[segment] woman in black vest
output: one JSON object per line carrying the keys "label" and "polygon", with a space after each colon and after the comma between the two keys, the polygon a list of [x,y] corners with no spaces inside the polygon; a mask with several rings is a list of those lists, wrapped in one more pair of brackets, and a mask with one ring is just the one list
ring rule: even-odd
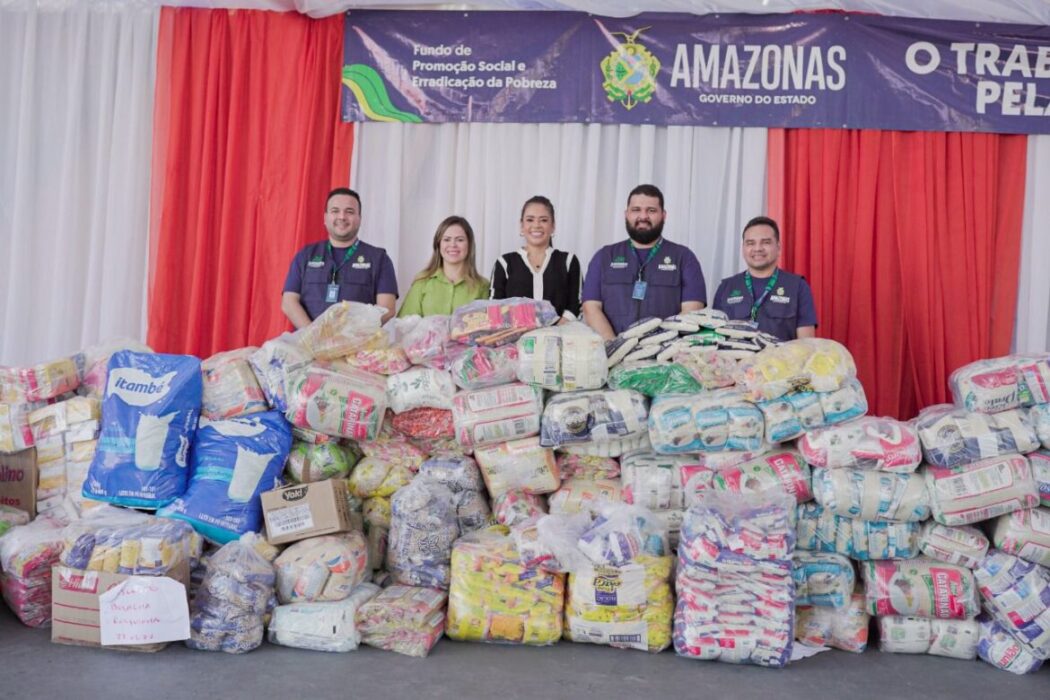
{"label": "woman in black vest", "polygon": [[549,300],[563,319],[574,320],[580,314],[581,272],[580,263],[574,254],[554,249],[551,242],[555,227],[554,205],[545,196],[534,196],[527,200],[522,208],[520,227],[524,245],[519,250],[502,255],[497,260],[491,278],[490,299],[523,297]]}

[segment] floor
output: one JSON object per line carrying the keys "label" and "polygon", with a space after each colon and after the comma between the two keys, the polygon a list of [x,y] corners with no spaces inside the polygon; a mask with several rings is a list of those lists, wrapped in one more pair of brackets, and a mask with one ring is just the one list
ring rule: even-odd
{"label": "floor", "polygon": [[984,664],[933,657],[883,654],[871,651],[860,656],[832,650],[776,670],[688,660],[667,652],[657,655],[566,642],[547,648],[505,647],[440,641],[427,659],[416,659],[366,647],[343,655],[304,651],[268,645],[242,656],[192,651],[176,643],[157,654],[125,653],[50,644],[48,631],[24,628],[4,605],[0,605],[0,698],[142,698],[261,699],[386,698],[489,698],[600,699],[639,698],[655,694],[660,698],[752,698],[850,700],[905,698],[927,700],[999,697],[1038,700],[1050,699],[1050,664],[1034,675],[1018,677]]}

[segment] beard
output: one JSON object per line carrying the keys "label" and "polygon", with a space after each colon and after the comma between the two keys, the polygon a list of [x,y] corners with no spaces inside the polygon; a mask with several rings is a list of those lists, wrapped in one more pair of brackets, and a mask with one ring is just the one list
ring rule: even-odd
{"label": "beard", "polygon": [[632,226],[629,221],[625,221],[625,227],[628,235],[631,240],[640,245],[648,245],[653,243],[661,237],[663,229],[663,222],[654,225],[649,229],[640,230]]}

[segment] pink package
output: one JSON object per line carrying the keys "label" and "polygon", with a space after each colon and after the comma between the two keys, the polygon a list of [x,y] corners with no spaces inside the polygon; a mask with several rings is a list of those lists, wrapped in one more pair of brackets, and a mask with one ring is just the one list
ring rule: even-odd
{"label": "pink package", "polygon": [[808,432],[798,440],[798,448],[805,460],[812,466],[826,468],[850,468],[902,473],[912,473],[922,460],[921,447],[915,428],[909,424],[889,418],[866,416],[841,424]]}

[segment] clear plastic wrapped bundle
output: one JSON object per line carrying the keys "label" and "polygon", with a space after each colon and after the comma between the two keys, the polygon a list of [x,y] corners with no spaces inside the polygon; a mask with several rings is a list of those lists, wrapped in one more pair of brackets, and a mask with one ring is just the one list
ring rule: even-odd
{"label": "clear plastic wrapped bundle", "polygon": [[876,522],[850,519],[835,515],[816,503],[803,503],[798,506],[797,543],[799,549],[820,552],[835,552],[860,561],[902,559],[910,559],[919,555],[920,523]]}
{"label": "clear plastic wrapped bundle", "polygon": [[247,359],[269,405],[282,412],[288,409],[286,386],[293,376],[310,365],[313,360],[310,354],[300,343],[296,334],[286,333],[266,342]]}
{"label": "clear plastic wrapped bundle", "polygon": [[412,409],[395,415],[391,421],[394,429],[410,438],[434,440],[448,438],[454,438],[455,432],[452,414],[451,410],[426,407]]}
{"label": "clear plastic wrapped bundle", "polygon": [[293,442],[285,468],[285,474],[291,483],[307,483],[333,478],[346,478],[361,458],[361,454],[356,448],[344,446],[336,439],[315,443],[297,441]]}
{"label": "clear plastic wrapped bundle", "polygon": [[575,443],[598,443],[639,434],[647,429],[648,402],[642,394],[628,390],[607,390],[575,392],[555,395],[547,403],[543,411],[541,426],[541,445],[553,447]]}
{"label": "clear plastic wrapped bundle", "polygon": [[976,619],[960,620],[943,620],[912,616],[892,615],[878,618],[879,638],[879,650],[886,653],[926,654],[966,660],[976,659],[979,637],[979,625]]}
{"label": "clear plastic wrapped bundle", "polygon": [[220,420],[269,410],[269,405],[249,362],[249,358],[258,350],[254,346],[215,354],[200,364],[203,377],[203,390],[201,415],[211,420]]}
{"label": "clear plastic wrapped bundle", "polygon": [[796,588],[796,605],[842,608],[848,605],[853,594],[856,580],[852,562],[843,555],[832,553],[821,553],[805,551],[796,551],[793,560],[793,576]]}
{"label": "clear plastic wrapped bundle", "polygon": [[840,608],[799,605],[796,609],[795,639],[807,646],[825,646],[855,653],[861,653],[866,650],[868,642],[870,617],[865,608],[863,595],[855,592],[849,598],[845,607]]}
{"label": "clear plastic wrapped bundle", "polygon": [[931,465],[941,467],[954,467],[972,463],[985,459],[1016,453],[1024,454],[1039,449],[1040,444],[1027,414],[1019,410],[1010,410],[991,415],[971,412],[944,404],[923,408],[913,422],[921,442],[925,459]]}
{"label": "clear plastic wrapped bundle", "polygon": [[445,485],[424,477],[418,477],[393,496],[391,503],[392,516],[387,555],[387,567],[396,583],[445,589],[450,585],[449,565],[453,544],[460,535],[455,496]]}
{"label": "clear plastic wrapped bundle", "polygon": [[887,560],[865,562],[861,567],[865,588],[865,595],[869,612],[878,616],[897,615],[956,620],[973,619],[980,611],[974,573],[967,568],[920,557],[914,559],[893,561]]}
{"label": "clear plastic wrapped bundle", "polygon": [[492,508],[497,523],[512,528],[526,521],[533,520],[547,514],[547,507],[543,496],[529,493],[522,489],[515,488],[493,497]]}
{"label": "clear plastic wrapped bundle", "polygon": [[521,489],[534,494],[543,494],[555,492],[560,485],[561,481],[553,451],[549,448],[541,445],[539,437],[531,437],[497,444],[475,448],[474,455],[490,495],[496,497],[512,489]]}
{"label": "clear plastic wrapped bundle", "polygon": [[460,641],[489,642],[510,644],[547,645],[556,643],[562,637],[565,584],[563,575],[528,567],[522,564],[512,538],[492,531],[481,531],[460,539],[452,551],[449,602],[445,632],[449,638]]}
{"label": "clear plastic wrapped bundle", "polygon": [[[641,451],[627,454],[621,460],[621,472],[622,494],[624,502],[657,511],[670,510],[683,510],[689,505],[686,501],[685,489],[687,478],[684,473],[685,468],[692,463],[689,457],[678,455],[661,455],[651,451]],[[700,486],[709,485],[712,472],[708,472],[707,483]],[[691,487],[698,488],[695,480]]]}
{"label": "clear plastic wrapped bundle", "polygon": [[847,468],[898,473],[913,473],[922,461],[921,445],[916,430],[912,425],[890,418],[866,416],[837,425],[821,428],[805,433],[798,441],[797,446],[803,457],[811,466],[825,468]]}
{"label": "clear plastic wrapped bundle", "polygon": [[70,523],[63,532],[64,544],[60,564],[76,569],[125,574],[161,576],[169,574],[186,561],[191,566],[200,556],[203,546],[203,540],[188,523],[109,507],[90,518]]}
{"label": "clear plastic wrapped bundle", "polygon": [[352,367],[375,374],[384,375],[394,375],[409,370],[412,366],[401,346],[397,345],[382,345],[362,349],[346,357],[346,362]]}
{"label": "clear plastic wrapped bundle", "polygon": [[378,436],[387,407],[386,383],[384,379],[350,367],[344,363],[314,364],[300,372],[288,386],[288,409],[285,416],[292,425],[331,435],[361,440],[372,440]]}
{"label": "clear plastic wrapped bundle", "polygon": [[478,300],[460,307],[454,311],[450,323],[450,340],[464,344],[496,346],[512,343],[527,332],[557,323],[559,316],[550,302],[522,297],[516,297],[498,300]]}
{"label": "clear plastic wrapped bundle", "polygon": [[592,479],[616,479],[620,474],[620,463],[616,458],[573,454],[556,452],[556,460],[559,471],[563,479],[577,478]]}
{"label": "clear plastic wrapped bundle", "polygon": [[460,388],[466,390],[482,389],[511,383],[517,380],[518,350],[514,344],[495,347],[479,346],[457,346],[450,349],[449,369],[454,383]]}
{"label": "clear plastic wrapped bundle", "polygon": [[736,361],[721,354],[715,348],[700,346],[694,346],[675,351],[671,361],[685,368],[703,389],[710,390],[732,386],[735,384]]}
{"label": "clear plastic wrapped bundle", "polygon": [[649,436],[654,450],[663,454],[756,450],[763,445],[765,425],[762,413],[754,404],[746,400],[741,392],[733,389],[725,389],[701,394],[660,396],[653,400],[648,420]]}
{"label": "clear plastic wrapped bundle", "polygon": [[367,544],[362,532],[352,531],[335,535],[315,537],[295,542],[282,552],[275,560],[277,598],[282,603],[336,601],[346,599],[355,587],[370,577],[371,569],[369,564]]}
{"label": "clear plastic wrapped bundle", "polygon": [[768,492],[760,494],[733,494],[705,493],[685,514],[678,551],[677,594],[673,639],[676,652],[683,656],[734,663],[747,663],[770,667],[784,667],[790,660],[792,651],[795,594],[791,562],[795,541],[795,502],[785,494]]}
{"label": "clear plastic wrapped bundle", "polygon": [[856,377],[856,367],[851,354],[843,345],[829,339],[807,338],[796,340],[765,348],[753,356],[739,363],[735,376],[737,385],[747,391],[753,400],[766,400],[778,398],[792,391],[834,392],[841,388],[847,381]]}
{"label": "clear plastic wrapped bundle", "polygon": [[26,525],[31,521],[28,512],[11,506],[0,504],[0,537],[2,537],[7,531],[16,526]]}
{"label": "clear plastic wrapped bundle", "polygon": [[623,363],[615,367],[609,374],[609,387],[613,389],[628,389],[637,391],[650,398],[666,394],[694,394],[703,391],[703,387],[689,371],[682,364],[643,360]]}
{"label": "clear plastic wrapped bundle", "polygon": [[1015,510],[1034,508],[1039,504],[1039,492],[1028,460],[1022,455],[1007,455],[983,460],[955,468],[941,468],[930,465],[925,468],[925,477],[933,517],[937,522],[947,525],[966,525],[990,519]]}
{"label": "clear plastic wrapped bundle", "polygon": [[517,383],[458,393],[453,399],[453,414],[456,436],[461,445],[468,448],[538,435],[543,411],[543,401],[542,390],[525,384]]}
{"label": "clear plastic wrapped bundle", "polygon": [[930,513],[929,501],[923,476],[919,474],[899,474],[849,469],[814,469],[812,475],[813,494],[816,501],[826,509],[840,516],[873,521],[919,522],[928,518]]}
{"label": "clear plastic wrapped bundle", "polygon": [[583,512],[592,512],[604,504],[613,504],[621,502],[621,485],[619,479],[591,479],[576,478],[563,481],[561,487],[549,497],[549,509],[552,514],[559,514]]}
{"label": "clear plastic wrapped bundle", "polygon": [[582,323],[575,322],[566,325],[539,329],[526,334],[517,341],[517,359],[516,374],[519,381],[553,391],[572,391],[600,389],[605,384],[608,374],[604,339],[598,334]]}
{"label": "clear plastic wrapped bundle", "polygon": [[80,383],[80,375],[74,358],[65,357],[28,367],[0,367],[0,403],[25,403],[51,399],[76,390]]}
{"label": "clear plastic wrapped bundle", "polygon": [[1046,450],[1042,450],[1027,455],[1039,493],[1041,506],[1050,506],[1050,451]]}
{"label": "clear plastic wrapped bundle", "polygon": [[804,432],[826,426],[836,425],[864,415],[868,409],[866,395],[860,382],[855,379],[849,379],[838,390],[827,392],[793,392],[774,399],[763,400],[757,403],[763,414],[766,425],[766,439],[774,444],[800,437]]}
{"label": "clear plastic wrapped bundle", "polygon": [[11,528],[0,540],[0,592],[11,611],[28,627],[50,626],[52,610],[52,567],[58,563],[63,547],[63,523],[47,517],[39,517],[31,523]]}
{"label": "clear plastic wrapped bundle", "polygon": [[225,545],[209,557],[205,577],[191,604],[190,618],[191,638],[184,643],[191,649],[243,654],[263,644],[264,618],[273,595],[276,577],[273,565],[257,552],[250,544],[234,541]]}
{"label": "clear plastic wrapped bundle", "polygon": [[1050,402],[1050,361],[1045,357],[1014,355],[990,359],[982,359],[956,369],[949,377],[949,383],[955,404],[969,411],[992,413]]}
{"label": "clear plastic wrapped bundle", "polygon": [[400,343],[408,359],[412,364],[443,369],[447,367],[446,347],[449,343],[449,330],[450,316],[436,315],[418,318],[409,317],[415,322],[401,334]]}
{"label": "clear plastic wrapped bundle", "polygon": [[810,468],[795,449],[787,449],[775,451],[731,468],[715,473],[711,479],[711,487],[714,491],[736,493],[756,493],[764,491],[779,491],[793,496],[799,504],[813,499]]}
{"label": "clear plastic wrapped bundle", "polygon": [[995,547],[1002,551],[1016,556],[1026,561],[1050,568],[1050,509],[1041,507],[1028,510],[1021,510],[999,517],[992,526],[992,536]]}
{"label": "clear plastic wrapped bundle", "polygon": [[1040,670],[1043,660],[1035,656],[999,623],[986,613],[977,618],[979,626],[978,657],[996,668],[1020,675],[1031,673]]}
{"label": "clear plastic wrapped bundle", "polygon": [[445,611],[448,595],[446,591],[394,584],[383,590],[376,596],[360,607],[357,614],[357,624],[363,644],[414,657],[425,657],[444,633]]}
{"label": "clear plastic wrapped bundle", "polygon": [[130,350],[135,352],[146,353],[152,352],[151,348],[136,340],[125,338],[106,341],[86,348],[79,352],[73,357],[80,379],[80,383],[76,390],[79,395],[101,400],[104,395],[108,379],[108,361],[113,354],[122,350]]}
{"label": "clear plastic wrapped bundle", "polygon": [[652,449],[647,429],[639,433],[596,443],[571,443],[563,446],[558,450],[565,453],[583,456],[616,458],[634,451]]}
{"label": "clear plastic wrapped bundle", "polygon": [[428,455],[420,448],[411,443],[405,436],[393,428],[392,420],[383,422],[379,435],[374,439],[357,443],[364,455],[398,467],[403,467],[412,472],[416,472]]}
{"label": "clear plastic wrapped bundle", "polygon": [[362,515],[365,535],[368,545],[368,559],[373,570],[380,569],[385,563],[392,516],[390,498],[376,497],[364,500],[362,507]]}
{"label": "clear plastic wrapped bundle", "polygon": [[299,332],[299,342],[316,360],[334,360],[344,358],[366,348],[385,345],[385,337],[381,330],[381,320],[385,310],[381,307],[342,300],[331,306]]}
{"label": "clear plastic wrapped bundle", "polygon": [[1044,660],[1050,658],[1050,570],[1033,563],[1027,562],[1007,553],[992,549],[974,573],[979,587],[984,608],[1019,644],[1026,651],[1036,658]]}
{"label": "clear plastic wrapped bundle", "polygon": [[451,400],[456,391],[448,371],[422,367],[415,367],[399,374],[387,377],[386,388],[390,408],[395,414],[413,409],[422,408],[452,409]]}
{"label": "clear plastic wrapped bundle", "polygon": [[420,476],[428,478],[445,485],[454,494],[459,528],[462,534],[491,525],[491,512],[487,499],[484,494],[485,486],[481,473],[474,459],[464,456],[448,456],[428,459],[419,469]]}
{"label": "clear plastic wrapped bundle", "polygon": [[977,528],[969,526],[946,526],[931,520],[923,525],[919,546],[923,554],[930,558],[972,569],[976,568],[987,553],[990,543],[987,537]]}
{"label": "clear plastic wrapped bundle", "polygon": [[268,640],[274,644],[317,651],[336,652],[346,652],[356,650],[361,642],[361,635],[356,618],[361,607],[376,596],[381,589],[374,584],[365,581],[354,587],[348,597],[337,601],[315,602],[300,602],[276,606],[268,630]]}
{"label": "clear plastic wrapped bundle", "polygon": [[347,483],[350,493],[361,499],[380,497],[390,497],[401,488],[411,482],[414,476],[414,472],[402,463],[386,461],[380,457],[365,457],[353,469]]}
{"label": "clear plastic wrapped bundle", "polygon": [[[76,396],[71,398],[46,405],[33,410],[27,417],[29,427],[35,442],[42,442],[52,438],[69,436],[72,443],[84,439],[91,439],[97,435],[98,422],[101,418],[101,401],[95,398]],[[38,465],[42,461],[38,450]]]}
{"label": "clear plastic wrapped bundle", "polygon": [[1034,406],[1029,413],[1029,419],[1043,448],[1050,449],[1050,403]]}
{"label": "clear plastic wrapped bundle", "polygon": [[0,452],[16,452],[34,446],[34,441],[29,424],[29,415],[35,410],[47,405],[46,402],[33,402],[31,403],[0,403]]}

